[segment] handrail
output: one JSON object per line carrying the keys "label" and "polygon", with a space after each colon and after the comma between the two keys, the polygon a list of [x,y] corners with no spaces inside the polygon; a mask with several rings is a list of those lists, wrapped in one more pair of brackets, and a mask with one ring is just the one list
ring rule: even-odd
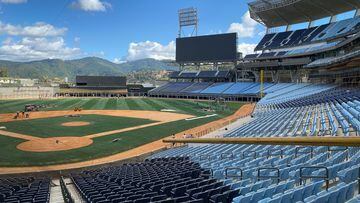
{"label": "handrail", "polygon": [[358,177],[358,194],[360,194],[360,186],[359,188],[360,184],[360,168],[359,166]]}
{"label": "handrail", "polygon": [[[273,167],[261,167],[257,169],[257,180],[260,181],[261,179],[268,178],[273,179],[277,179],[277,183],[281,182],[280,181],[280,172],[279,168]],[[272,170],[277,172],[277,175],[273,176],[269,175],[270,176],[265,175],[267,176],[262,176],[261,173],[262,170]]]}
{"label": "handrail", "polygon": [[328,146],[328,152],[327,157],[330,158],[330,154],[331,152],[342,151],[346,151],[346,160],[349,160],[349,153],[348,148],[346,145],[344,148],[336,149],[331,149],[331,146]]}
{"label": "handrail", "polygon": [[66,186],[62,176],[60,178],[60,185],[63,197],[65,203],[73,203],[75,202],[71,195],[71,194],[68,190]]}
{"label": "handrail", "polygon": [[[237,167],[227,167],[229,168],[225,168],[225,178],[229,178],[227,177],[234,178],[239,178],[241,181],[243,178],[243,170],[241,168]],[[229,175],[228,172],[230,170],[236,170],[240,171],[240,175]]]}
{"label": "handrail", "polygon": [[[206,157],[209,162],[211,159],[211,155],[207,154],[200,154],[199,157],[200,162],[202,160],[206,160],[206,159]],[[201,159],[204,157],[205,159]]]}
{"label": "handrail", "polygon": [[267,150],[267,159],[268,159],[272,156],[280,156],[280,158],[283,158],[283,153],[284,155],[283,150],[284,149],[279,149],[281,150],[277,150],[275,151],[280,151],[280,153],[271,153],[271,150]]}
{"label": "handrail", "polygon": [[360,137],[353,136],[351,137],[336,136],[334,137],[237,137],[215,138],[198,138],[176,139],[164,139],[163,142],[168,143],[203,143],[212,144],[246,144],[269,145],[278,145],[313,146],[341,146],[356,147],[360,147]]}
{"label": "handrail", "polygon": [[211,173],[210,174],[204,173],[204,171],[201,173],[201,176],[204,177],[213,177],[214,174],[213,169],[209,168],[205,168],[204,170],[207,170]]}
{"label": "handrail", "polygon": [[[327,167],[323,166],[307,166],[303,167],[300,167],[300,185],[302,185],[303,178],[304,180],[305,178],[305,182],[306,184],[306,179],[313,178],[321,178],[325,180],[326,182],[326,190],[328,190],[329,186],[329,171]],[[320,176],[322,175],[317,176],[313,175],[303,175],[303,169],[325,169],[326,173],[325,172],[325,176]]]}
{"label": "handrail", "polygon": [[[299,157],[298,156],[298,154],[305,154],[309,153],[309,152],[305,151],[306,152],[299,152],[300,149],[305,149],[308,147],[296,147],[295,150],[295,158]],[[311,147],[310,146],[310,157],[313,158],[313,148]]]}
{"label": "handrail", "polygon": [[220,158],[223,159],[233,159],[234,158],[234,154],[230,152],[225,152],[227,153],[221,153]]}
{"label": "handrail", "polygon": [[248,151],[243,151],[242,153],[242,157],[245,158],[245,154],[249,155],[254,154],[253,158],[255,159],[257,156],[257,152],[252,150]]}

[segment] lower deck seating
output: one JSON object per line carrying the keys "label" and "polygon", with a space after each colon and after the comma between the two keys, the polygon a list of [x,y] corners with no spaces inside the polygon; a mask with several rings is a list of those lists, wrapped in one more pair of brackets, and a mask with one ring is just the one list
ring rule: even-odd
{"label": "lower deck seating", "polygon": [[[215,145],[201,145],[176,148],[162,152],[152,156],[152,158],[168,157],[189,157],[194,162],[199,163],[202,168],[211,170],[214,178],[227,183],[231,189],[238,190],[239,192],[232,202],[240,203],[241,202],[310,202],[344,202],[351,199],[354,195],[358,186],[358,172],[360,165],[360,148],[328,147],[267,146],[259,145],[234,145],[219,144]],[[312,178],[303,178],[306,176],[315,176]],[[327,177],[325,171],[326,169],[329,175]],[[329,180],[329,184],[326,184],[326,180]],[[330,185],[327,191],[326,185]],[[314,178],[319,176],[325,178]]]}
{"label": "lower deck seating", "polygon": [[13,203],[23,202],[36,203],[45,203],[49,202],[50,192],[49,194],[50,182],[50,178],[20,177],[10,178],[0,179],[0,202]]}
{"label": "lower deck seating", "polygon": [[206,199],[208,201],[212,197],[216,199],[222,199],[229,203],[237,193],[227,186],[221,181],[214,179],[209,176],[209,171],[201,168],[199,164],[191,161],[185,157],[179,158],[176,157],[172,158],[168,158],[150,159],[142,163],[128,164],[116,167],[112,167],[91,171],[84,171],[79,174],[74,174],[72,178],[76,186],[85,200],[89,202],[159,202],[201,202]]}

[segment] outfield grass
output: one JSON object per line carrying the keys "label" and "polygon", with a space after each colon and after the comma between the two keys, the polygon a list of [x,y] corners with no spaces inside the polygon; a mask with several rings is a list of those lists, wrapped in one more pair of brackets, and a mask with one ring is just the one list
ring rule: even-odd
{"label": "outfield grass", "polygon": [[[75,107],[80,107],[86,110],[95,109],[113,109],[120,110],[124,109],[137,110],[151,110],[158,111],[162,109],[172,109],[180,113],[188,114],[196,116],[201,116],[216,113],[217,116],[201,119],[189,121],[182,120],[159,125],[111,135],[95,138],[92,145],[82,148],[67,151],[63,151],[42,153],[21,151],[16,149],[17,145],[24,141],[24,140],[1,136],[0,137],[0,166],[36,166],[76,162],[102,157],[122,152],[185,130],[211,122],[230,115],[239,108],[243,104],[234,102],[227,103],[228,108],[225,110],[217,110],[214,112],[205,112],[201,110],[201,107],[215,106],[213,102],[201,101],[179,100],[144,98],[123,98],[119,99],[107,98],[88,98],[84,99],[72,99],[42,100],[12,100],[0,101],[0,113],[10,113],[21,110],[25,104],[47,104],[50,108],[42,109],[47,111],[52,110],[69,110]],[[89,134],[96,133],[98,129],[90,126],[84,126],[84,129],[79,130],[79,133]],[[7,126],[7,127],[18,132],[26,130],[26,134],[30,134],[29,128],[25,127],[29,123],[20,128],[14,124],[13,126]],[[47,136],[67,136],[58,127],[51,129],[52,133]],[[48,126],[55,122],[61,123],[63,118],[49,119]],[[117,130],[121,124],[114,121],[114,123],[107,126],[104,124],[104,128],[111,127],[115,124]],[[42,136],[34,129],[30,131],[32,135]],[[150,120],[136,119],[133,123],[143,122],[147,122]],[[100,115],[99,118],[88,118],[96,121],[105,117]],[[111,142],[115,138],[121,138],[121,142]],[[30,122],[37,122],[35,119]],[[69,120],[64,121],[69,123]]]}
{"label": "outfield grass", "polygon": [[[81,115],[81,117],[58,117],[38,119],[26,120],[3,123],[0,123],[0,126],[6,126],[7,131],[39,137],[45,138],[50,137],[54,137],[77,136],[81,136],[120,129],[136,126],[147,124],[156,122],[146,119],[123,117],[110,116],[102,115]],[[89,125],[85,126],[79,126],[73,127],[62,126],[61,123],[71,122],[75,122],[80,121],[89,122]]]}

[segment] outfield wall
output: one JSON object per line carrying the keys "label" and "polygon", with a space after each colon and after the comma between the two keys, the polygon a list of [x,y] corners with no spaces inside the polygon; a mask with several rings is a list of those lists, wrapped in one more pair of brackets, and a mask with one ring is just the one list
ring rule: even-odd
{"label": "outfield wall", "polygon": [[0,99],[13,99],[32,98],[51,98],[55,96],[59,91],[58,87],[39,87],[34,86],[36,87],[0,87]]}

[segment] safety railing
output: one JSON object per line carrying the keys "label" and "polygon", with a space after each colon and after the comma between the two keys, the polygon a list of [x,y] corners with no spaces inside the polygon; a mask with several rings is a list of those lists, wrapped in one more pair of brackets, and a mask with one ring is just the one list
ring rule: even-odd
{"label": "safety railing", "polygon": [[[306,180],[308,179],[312,179],[317,178],[324,179],[326,184],[326,190],[328,190],[329,186],[329,171],[327,167],[323,166],[307,166],[305,167],[300,167],[300,184],[302,185],[304,180],[304,184],[306,184]],[[304,175],[303,172],[304,169],[325,169],[325,175]]]}
{"label": "safety railing", "polygon": [[74,199],[72,197],[70,192],[69,192],[63,179],[63,177],[60,177],[60,185],[63,197],[65,203],[74,203]]}
{"label": "safety railing", "polygon": [[358,194],[360,194],[360,168],[359,166],[358,177]]}
{"label": "safety railing", "polygon": [[334,147],[328,146],[328,151],[327,149],[328,153],[328,158],[330,158],[331,154],[331,152],[335,152],[344,151],[346,152],[346,160],[349,160],[349,154],[348,147]]}
{"label": "safety railing", "polygon": [[213,177],[214,174],[213,169],[209,168],[205,168],[203,172],[201,174],[202,177],[210,177],[208,178]]}
{"label": "safety railing", "polygon": [[[260,181],[262,179],[276,179],[278,184],[280,181],[280,172],[279,168],[271,167],[262,167],[257,169],[257,180]],[[261,171],[265,171],[264,170],[276,171],[276,174],[274,175],[263,175],[262,176]]]}
{"label": "safety railing", "polygon": [[271,157],[276,156],[280,156],[280,158],[283,158],[284,153],[282,149],[274,151],[276,152],[279,151],[279,153],[275,153],[271,150],[267,150],[267,159],[269,159]]}
{"label": "safety railing", "polygon": [[243,158],[253,155],[254,160],[257,156],[257,152],[255,151],[244,151],[243,153],[242,151],[242,156]]}
{"label": "safety railing", "polygon": [[202,160],[206,160],[210,161],[211,159],[211,155],[209,154],[200,154],[199,156],[199,160],[202,161]]}
{"label": "safety railing", "polygon": [[221,153],[220,158],[223,159],[234,159],[234,154],[232,153]]}
{"label": "safety railing", "polygon": [[[313,147],[296,147],[295,150],[295,158],[297,158],[299,154],[305,154],[310,153],[310,157],[313,158],[313,152],[314,154],[313,149]],[[310,149],[310,151],[302,151],[304,152],[298,151],[302,149]]]}
{"label": "safety railing", "polygon": [[[229,168],[225,168],[225,178],[233,178],[242,180],[243,178],[243,170],[241,168],[237,167],[227,167]],[[235,174],[229,174],[229,171],[233,171],[231,170],[240,171],[240,175],[238,175],[235,171]]]}

